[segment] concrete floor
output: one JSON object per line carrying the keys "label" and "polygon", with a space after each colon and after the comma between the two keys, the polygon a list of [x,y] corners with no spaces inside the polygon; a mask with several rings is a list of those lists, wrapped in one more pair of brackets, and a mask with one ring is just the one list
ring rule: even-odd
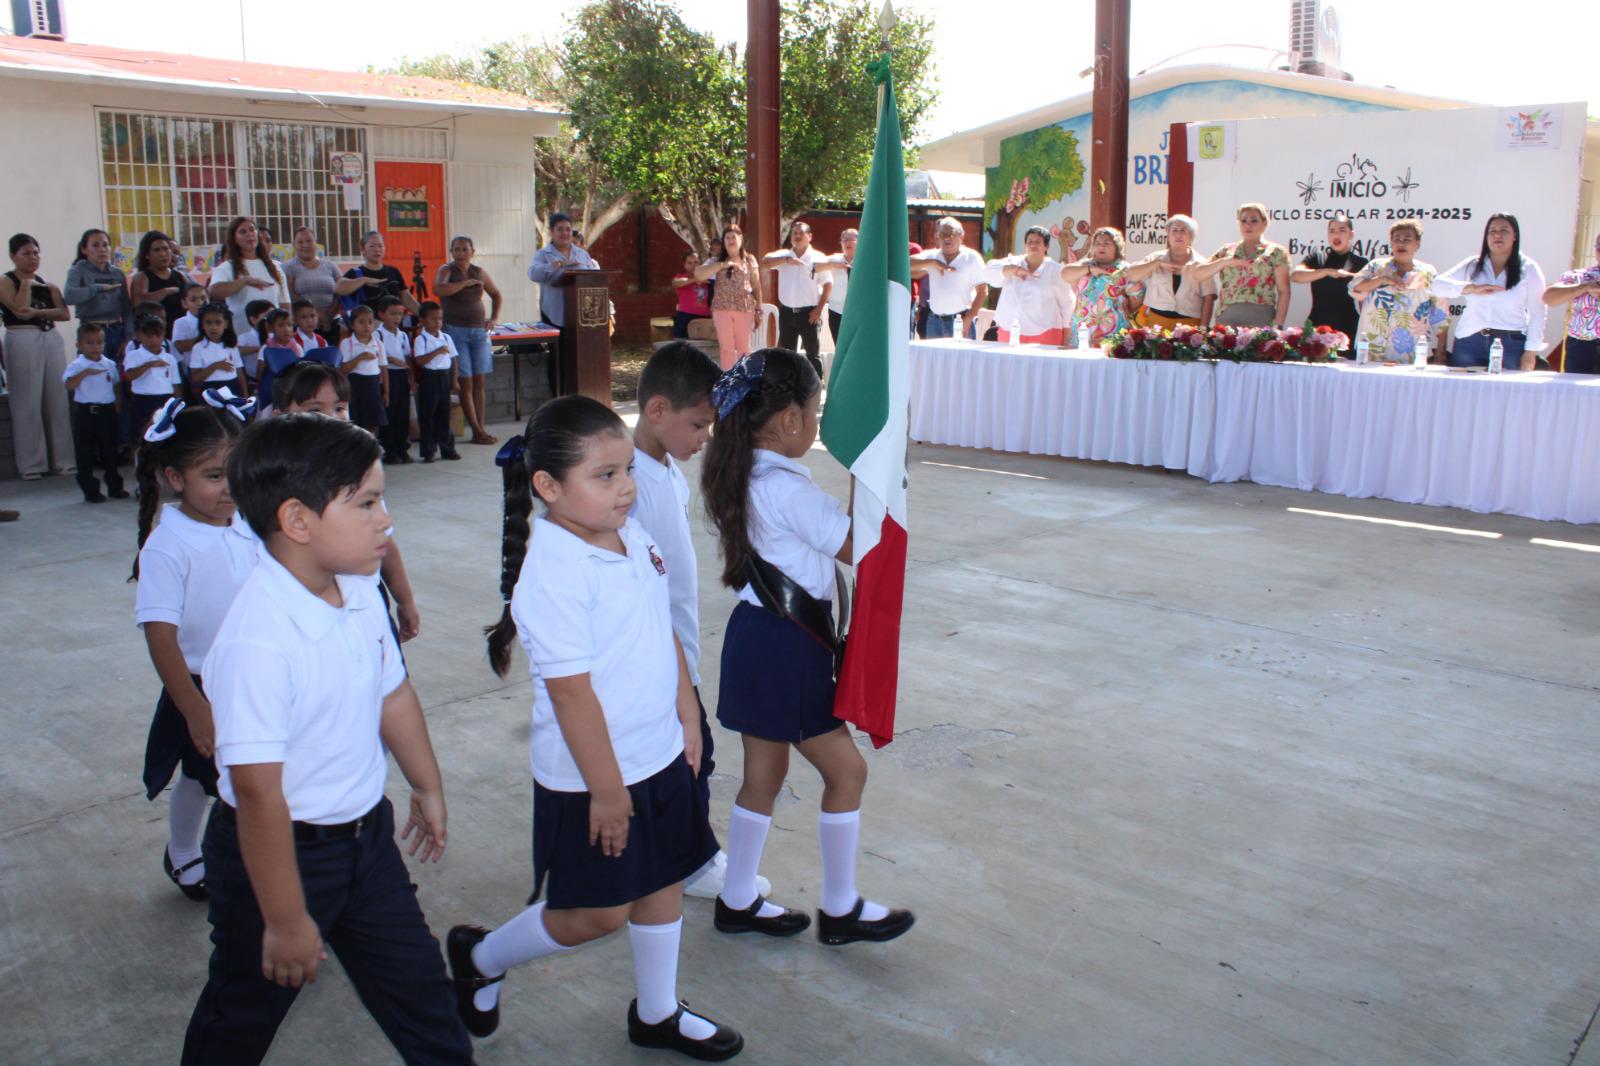
{"label": "concrete floor", "polygon": [[[1196,480],[1144,469],[914,446],[911,545],[899,739],[872,762],[860,878],[867,893],[918,910],[916,931],[890,946],[824,950],[812,938],[776,943],[715,934],[706,902],[689,902],[680,993],[746,1032],[748,1063],[1424,1064],[1600,1063],[1600,1030],[1578,1047],[1600,1000],[1600,835],[1595,834],[1600,556],[1531,543],[1533,537],[1600,544],[1594,529]],[[0,770],[0,987],[7,1063],[172,1063],[209,951],[204,908],[184,901],[159,872],[166,805],[143,800],[137,772],[157,683],[131,619],[132,504],[83,505],[69,480],[7,485],[0,503],[26,513],[0,530],[0,646],[7,686]],[[528,683],[489,674],[478,629],[498,611],[499,480],[490,449],[466,447],[468,462],[394,470],[389,498],[423,611],[423,634],[407,651],[445,772],[452,819],[449,858],[415,874],[436,933],[461,920],[495,924],[516,912],[529,884]],[[627,944],[618,939],[513,975],[500,1034],[478,1046],[482,1063],[663,1062],[626,1044],[622,1021],[632,984]],[[272,1063],[387,1063],[393,1055],[333,965],[300,1000],[273,1048]],[[811,909],[818,899],[815,774],[797,767],[763,866],[783,901]],[[730,597],[714,585],[711,540],[701,537],[708,704]],[[720,822],[737,787],[736,743],[723,732],[714,804]],[[1438,525],[1442,531],[1294,513],[1291,507]],[[820,450],[812,463],[825,487],[843,492],[844,473]]]}

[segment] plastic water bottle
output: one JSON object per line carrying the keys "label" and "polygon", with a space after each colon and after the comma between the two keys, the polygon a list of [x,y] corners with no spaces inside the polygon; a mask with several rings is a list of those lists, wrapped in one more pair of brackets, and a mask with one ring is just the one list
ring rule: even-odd
{"label": "plastic water bottle", "polygon": [[1426,367],[1429,359],[1429,338],[1426,332],[1416,340],[1414,355],[1413,368],[1422,369]]}
{"label": "plastic water bottle", "polygon": [[1082,350],[1088,350],[1090,347],[1090,331],[1087,325],[1080,324],[1077,331],[1076,344],[1077,349]]}
{"label": "plastic water bottle", "polygon": [[1491,342],[1488,365],[1488,374],[1497,375],[1503,373],[1504,349],[1501,339],[1497,337]]}
{"label": "plastic water bottle", "polygon": [[1009,345],[1015,347],[1021,345],[1021,325],[1019,317],[1014,316],[1008,329],[1008,341]]}
{"label": "plastic water bottle", "polygon": [[1357,338],[1354,348],[1356,366],[1365,366],[1369,365],[1369,343],[1363,334]]}

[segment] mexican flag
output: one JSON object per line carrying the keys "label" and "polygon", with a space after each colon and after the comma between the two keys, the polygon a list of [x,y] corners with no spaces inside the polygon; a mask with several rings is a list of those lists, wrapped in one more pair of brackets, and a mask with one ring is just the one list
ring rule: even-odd
{"label": "mexican flag", "polygon": [[899,644],[907,553],[907,434],[908,430],[910,285],[907,217],[900,126],[886,55],[870,67],[883,92],[876,141],[837,353],[831,371],[820,437],[831,454],[851,471],[854,492],[853,559],[857,583],[849,636],[836,694],[835,716],[869,733],[876,748],[893,739],[899,663]]}

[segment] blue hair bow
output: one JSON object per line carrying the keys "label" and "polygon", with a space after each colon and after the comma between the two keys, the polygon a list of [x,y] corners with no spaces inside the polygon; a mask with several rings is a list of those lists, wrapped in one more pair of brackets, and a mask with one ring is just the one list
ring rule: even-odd
{"label": "blue hair bow", "polygon": [[711,399],[720,419],[727,417],[746,397],[763,376],[765,359],[764,354],[758,352],[745,355],[731,368],[722,375],[712,390]]}
{"label": "blue hair bow", "polygon": [[174,396],[160,409],[144,433],[143,438],[146,442],[155,443],[169,439],[176,433],[175,419],[186,407],[185,403]]}
{"label": "blue hair bow", "polygon": [[525,437],[521,434],[516,434],[504,443],[495,456],[496,465],[503,468],[522,462],[525,454]]}
{"label": "blue hair bow", "polygon": [[202,394],[204,399],[209,406],[225,410],[232,414],[241,421],[246,421],[256,410],[256,399],[246,398],[235,396],[229,387],[205,389]]}

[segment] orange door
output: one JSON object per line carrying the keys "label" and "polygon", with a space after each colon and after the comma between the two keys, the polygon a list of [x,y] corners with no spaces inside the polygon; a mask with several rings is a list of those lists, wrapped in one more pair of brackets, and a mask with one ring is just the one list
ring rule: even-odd
{"label": "orange door", "polygon": [[392,162],[379,160],[374,163],[377,200],[378,230],[384,234],[386,246],[386,262],[399,270],[418,301],[434,298],[431,287],[434,276],[447,257],[444,175],[443,163]]}

